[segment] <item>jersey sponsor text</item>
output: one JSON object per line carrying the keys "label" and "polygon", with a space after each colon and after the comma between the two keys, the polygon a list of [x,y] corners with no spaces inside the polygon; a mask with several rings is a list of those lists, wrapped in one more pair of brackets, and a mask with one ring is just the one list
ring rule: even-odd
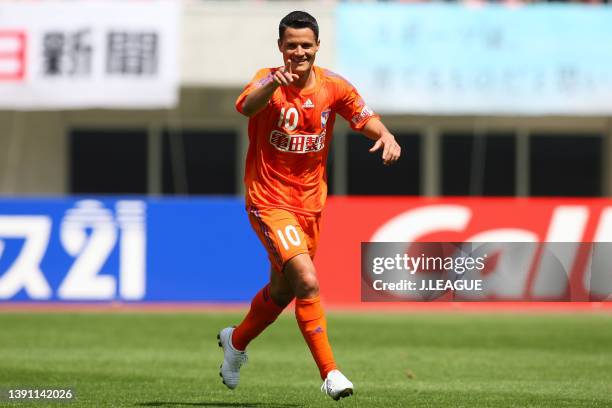
{"label": "jersey sponsor text", "polygon": [[297,153],[307,153],[320,151],[324,148],[325,136],[325,130],[319,135],[289,135],[275,130],[270,133],[270,143],[277,149],[284,152]]}

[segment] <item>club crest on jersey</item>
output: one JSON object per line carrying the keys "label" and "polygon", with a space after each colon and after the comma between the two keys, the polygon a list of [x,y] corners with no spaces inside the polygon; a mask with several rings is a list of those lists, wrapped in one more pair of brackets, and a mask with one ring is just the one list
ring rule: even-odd
{"label": "club crest on jersey", "polygon": [[321,127],[324,128],[325,128],[331,111],[330,109],[327,109],[321,112]]}
{"label": "club crest on jersey", "polygon": [[317,152],[322,150],[324,146],[326,132],[324,131],[319,135],[300,135],[302,134],[289,135],[275,130],[271,132],[269,141],[276,149],[284,152],[295,153],[299,154],[304,153]]}

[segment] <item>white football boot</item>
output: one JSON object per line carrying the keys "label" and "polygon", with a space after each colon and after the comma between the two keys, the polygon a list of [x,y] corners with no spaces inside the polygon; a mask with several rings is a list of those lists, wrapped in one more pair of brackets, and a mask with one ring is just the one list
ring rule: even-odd
{"label": "white football boot", "polygon": [[347,397],[353,394],[353,390],[354,386],[339,370],[333,370],[328,373],[326,378],[324,382],[321,387],[321,391],[327,394],[333,399],[337,401],[341,398]]}
{"label": "white football boot", "polygon": [[223,382],[229,389],[234,389],[238,386],[241,366],[247,363],[248,359],[246,351],[239,351],[235,349],[231,341],[233,330],[234,332],[234,327],[227,327],[220,332],[217,336],[219,347],[222,347],[224,352],[224,359],[220,369],[219,375],[223,378]]}

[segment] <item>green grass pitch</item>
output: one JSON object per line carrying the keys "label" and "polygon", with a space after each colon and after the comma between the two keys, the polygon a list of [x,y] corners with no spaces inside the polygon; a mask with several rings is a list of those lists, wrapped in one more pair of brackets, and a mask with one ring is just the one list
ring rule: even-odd
{"label": "green grass pitch", "polygon": [[238,322],[241,315],[236,313],[116,313],[91,312],[87,313],[0,313],[0,388],[75,387],[77,399],[70,403],[0,403],[7,406],[107,407],[384,407],[612,407],[612,316],[608,314],[566,314],[536,315],[435,313],[404,314],[329,313],[329,330],[336,357],[343,371],[355,384],[355,396],[334,402],[318,390],[321,382],[291,313],[287,312],[249,347],[250,363],[243,368],[240,387],[232,392],[222,385],[217,371],[223,354],[217,346],[216,334],[219,329]]}

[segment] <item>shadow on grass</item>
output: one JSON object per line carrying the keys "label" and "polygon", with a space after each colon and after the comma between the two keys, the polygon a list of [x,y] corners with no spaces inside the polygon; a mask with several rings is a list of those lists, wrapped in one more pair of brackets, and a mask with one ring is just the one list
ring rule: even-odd
{"label": "shadow on grass", "polygon": [[300,405],[293,404],[263,403],[253,402],[255,403],[225,402],[183,402],[161,401],[152,401],[139,404],[136,406],[153,407],[164,407],[183,406],[206,407],[233,407],[256,408],[284,408],[297,407]]}

